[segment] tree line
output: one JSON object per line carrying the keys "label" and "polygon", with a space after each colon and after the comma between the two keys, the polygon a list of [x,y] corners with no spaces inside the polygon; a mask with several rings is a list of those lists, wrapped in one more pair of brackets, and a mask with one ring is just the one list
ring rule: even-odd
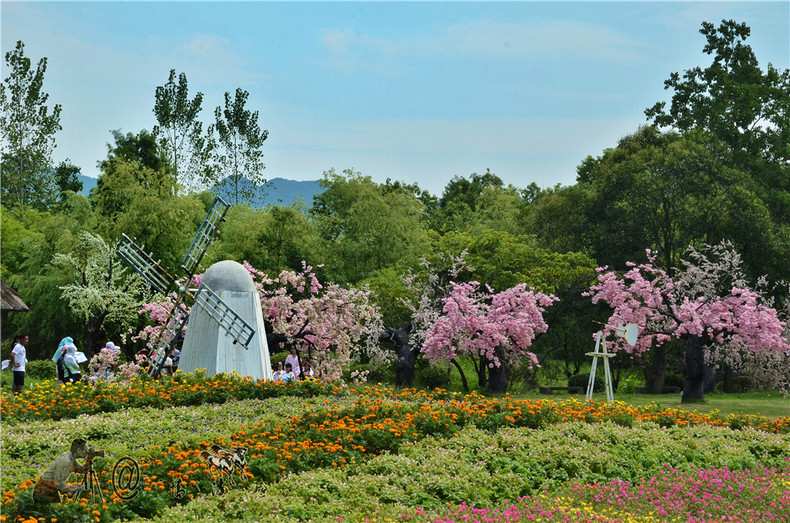
{"label": "tree line", "polygon": [[[311,204],[256,209],[244,204],[244,179],[263,184],[263,146],[269,132],[260,128],[258,113],[247,108],[248,92],[227,93],[205,130],[200,120],[203,93],[190,94],[186,75],[170,71],[167,81],[154,92],[155,127],[134,132],[113,131],[97,186],[87,198],[76,193],[79,168],[68,163],[50,164],[62,108],[50,102],[44,87],[46,57],[33,66],[21,42],[5,56],[8,74],[2,85],[2,277],[18,289],[32,310],[12,317],[5,333],[23,330],[31,334],[31,354],[44,356],[65,332],[94,347],[101,338],[118,338],[144,326],[136,308],[147,296],[117,270],[108,253],[123,232],[138,238],[168,266],[175,266],[213,197],[208,191],[224,173],[231,176],[236,194],[220,237],[207,254],[204,265],[223,259],[246,260],[269,275],[310,263],[322,279],[346,286],[368,286],[381,311],[391,349],[398,353],[397,380],[408,384],[420,359],[413,335],[420,299],[439,299],[441,291],[425,298],[425,289],[445,286],[460,255],[466,267],[453,280],[483,283],[500,292],[522,283],[560,299],[545,312],[549,330],[531,347],[542,361],[555,360],[569,379],[583,369],[592,334],[607,317],[609,309],[581,295],[595,282],[597,265],[622,272],[628,261],[645,262],[645,248],[657,253],[654,262],[671,277],[680,269],[687,248],[728,240],[742,256],[744,274],[755,281],[764,274],[775,283],[790,277],[790,71],[761,66],[748,42],[750,30],[747,25],[729,20],[700,26],[708,64],[670,75],[664,84],[670,99],[645,109],[645,124],[597,156],[580,160],[574,185],[547,187],[509,185],[491,171],[454,177],[437,196],[414,184],[391,180],[382,183],[352,169],[322,173],[323,192]],[[662,391],[667,375],[682,365],[682,352],[670,342],[634,358],[615,358],[615,375],[629,365],[643,369],[648,390]],[[122,289],[136,298],[128,301],[109,289]],[[74,283],[92,291],[74,295]],[[775,298],[782,299],[783,286],[773,286]]]}

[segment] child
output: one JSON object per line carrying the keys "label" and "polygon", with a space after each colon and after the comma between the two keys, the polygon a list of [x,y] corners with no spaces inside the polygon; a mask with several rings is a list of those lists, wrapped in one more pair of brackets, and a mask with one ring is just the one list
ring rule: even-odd
{"label": "child", "polygon": [[295,378],[294,373],[292,369],[292,365],[290,363],[286,363],[285,366],[285,371],[282,375],[282,381],[286,383],[289,383],[295,380]]}
{"label": "child", "polygon": [[273,373],[273,381],[278,382],[282,381],[282,378],[284,373],[282,367],[282,362],[278,362],[280,363],[277,363],[276,367]]}

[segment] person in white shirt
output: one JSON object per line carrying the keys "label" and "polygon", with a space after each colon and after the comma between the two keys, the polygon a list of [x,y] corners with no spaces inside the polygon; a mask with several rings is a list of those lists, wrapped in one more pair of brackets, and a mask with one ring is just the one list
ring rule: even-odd
{"label": "person in white shirt", "polygon": [[12,353],[13,369],[13,385],[12,389],[15,394],[19,393],[23,390],[24,386],[26,362],[27,362],[25,344],[27,344],[29,339],[27,335],[20,335],[15,338],[15,344],[11,352]]}

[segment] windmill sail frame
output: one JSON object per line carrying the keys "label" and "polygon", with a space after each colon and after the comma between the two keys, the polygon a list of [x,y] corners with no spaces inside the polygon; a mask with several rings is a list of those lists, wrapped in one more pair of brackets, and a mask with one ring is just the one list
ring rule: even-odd
{"label": "windmill sail frame", "polygon": [[197,230],[188,249],[181,260],[180,267],[186,277],[186,282],[182,287],[177,281],[165,268],[130,237],[124,233],[116,246],[116,251],[121,261],[139,275],[151,290],[165,295],[172,291],[176,292],[176,301],[163,326],[153,343],[155,353],[150,373],[155,377],[159,375],[169,352],[188,320],[189,314],[183,309],[188,301],[204,310],[236,343],[247,349],[256,331],[214,292],[207,285],[201,285],[195,293],[189,286],[197,268],[208,248],[218,234],[219,226],[224,220],[230,205],[218,195],[209,209],[205,218]]}

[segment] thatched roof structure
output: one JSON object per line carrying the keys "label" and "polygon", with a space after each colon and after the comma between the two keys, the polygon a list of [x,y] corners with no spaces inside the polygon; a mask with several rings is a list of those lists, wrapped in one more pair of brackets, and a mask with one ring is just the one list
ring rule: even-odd
{"label": "thatched roof structure", "polygon": [[19,296],[15,290],[2,281],[0,281],[0,310],[4,311],[25,312],[29,311],[29,308]]}

